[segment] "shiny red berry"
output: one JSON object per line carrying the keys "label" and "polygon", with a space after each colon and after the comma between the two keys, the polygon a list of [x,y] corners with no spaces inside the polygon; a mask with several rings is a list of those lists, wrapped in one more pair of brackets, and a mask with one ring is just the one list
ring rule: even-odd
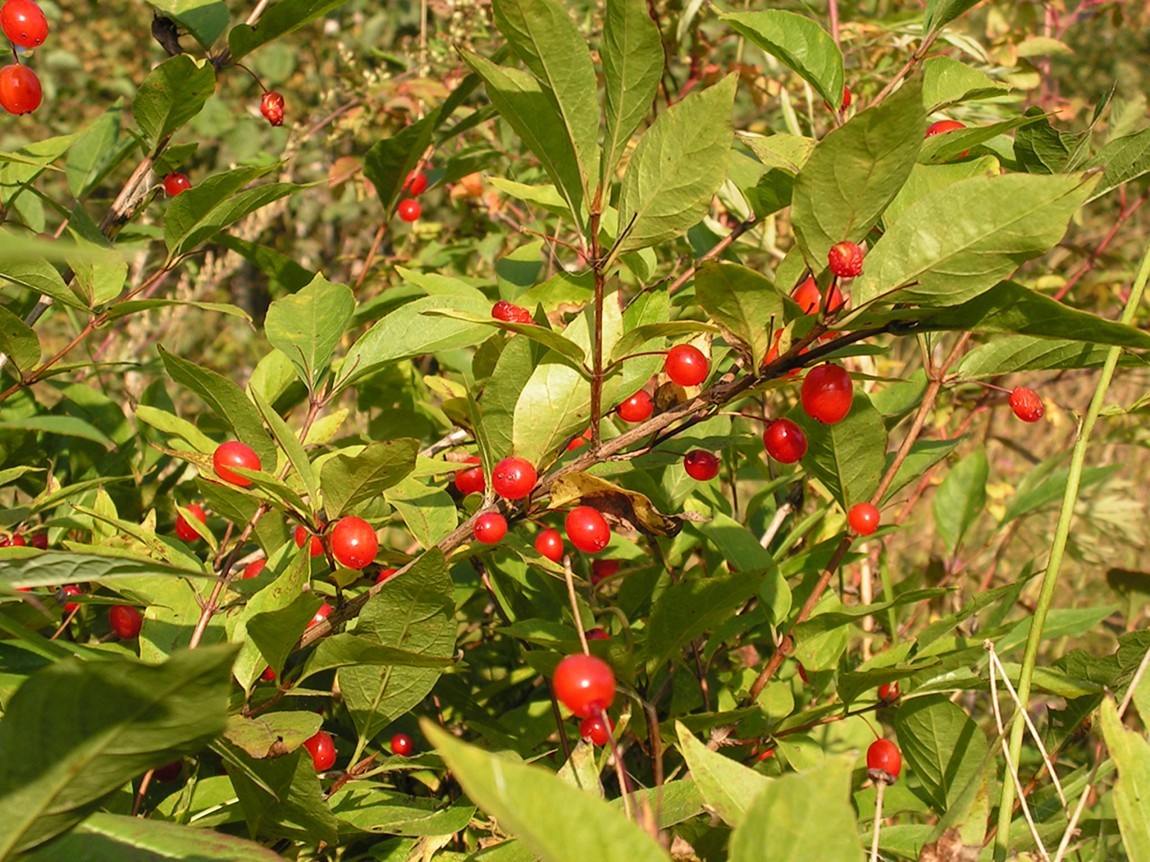
{"label": "shiny red berry", "polygon": [[126,640],[137,637],[141,631],[143,620],[143,616],[137,608],[125,605],[114,605],[109,609],[108,616],[110,626],[113,632],[120,638]]}
{"label": "shiny red berry", "polygon": [[617,406],[616,411],[623,420],[629,423],[639,423],[649,418],[653,412],[653,402],[650,394],[641,389],[623,401]]}
{"label": "shiny red berry", "polygon": [[880,701],[887,703],[896,701],[901,697],[901,693],[898,681],[885,683],[880,686],[878,690],[878,696]]}
{"label": "shiny red berry", "polygon": [[252,480],[235,472],[233,468],[238,468],[256,471],[263,469],[260,459],[254,450],[245,444],[237,441],[228,441],[217,447],[213,455],[213,465],[216,475],[224,481],[242,487],[247,487],[252,484]]}
{"label": "shiny red berry", "polygon": [[413,196],[421,195],[427,188],[429,183],[428,178],[422,171],[412,171],[407,177],[404,186],[404,191]]}
{"label": "shiny red berry", "polygon": [[474,526],[474,535],[477,540],[485,544],[495,544],[499,542],[505,537],[508,528],[506,520],[503,515],[497,512],[487,512],[478,517]]}
{"label": "shiny red berry", "polygon": [[719,471],[719,459],[712,453],[699,449],[695,449],[688,452],[684,457],[683,465],[688,475],[699,481],[708,481],[715,478]]}
{"label": "shiny red berry", "polygon": [[960,130],[965,128],[964,124],[958,121],[952,120],[941,120],[929,125],[924,137],[929,138],[938,135]]}
{"label": "shiny red berry", "polygon": [[268,665],[261,674],[260,679],[266,682],[273,682],[276,678],[276,672]]}
{"label": "shiny red berry", "polygon": [[842,98],[840,108],[840,110],[846,110],[852,104],[852,92],[849,86],[844,85]]}
{"label": "shiny red berry", "polygon": [[599,627],[595,627],[586,631],[585,636],[588,641],[597,640],[609,640],[610,636],[607,631]]}
{"label": "shiny red berry", "polygon": [[676,346],[670,349],[665,357],[664,371],[671,380],[681,386],[694,386],[701,383],[706,379],[709,369],[709,363],[705,355],[697,348],[692,345],[687,344]]}
{"label": "shiny red berry", "polygon": [[354,516],[347,516],[340,519],[331,530],[329,541],[333,556],[339,564],[351,569],[361,570],[371,563],[374,559],[379,547],[379,542],[374,528],[364,519]]}
{"label": "shiny red berry", "polygon": [[849,413],[853,398],[853,386],[849,376],[845,369],[833,363],[826,363],[810,370],[803,381],[801,389],[801,402],[804,412],[813,419],[828,424],[834,424],[842,420]]}
{"label": "shiny red berry", "polygon": [[[200,540],[200,535],[183,515],[179,513],[175,525],[175,530],[178,537],[187,543]],[[207,517],[204,508],[197,504],[192,504],[183,507],[189,515],[202,524],[206,524]]]}
{"label": "shiny red berry", "polygon": [[585,430],[583,434],[573,437],[568,443],[566,447],[567,451],[572,451],[585,445],[589,442],[591,435],[591,429],[589,428]]}
{"label": "shiny red berry", "polygon": [[324,602],[308,622],[306,628],[310,628],[324,621],[330,615],[334,608],[331,604]]}
{"label": "shiny red berry", "polygon": [[38,77],[30,68],[16,63],[0,68],[0,105],[10,113],[20,115],[32,112],[42,103],[42,89]]}
{"label": "shiny red berry", "polygon": [[416,221],[421,217],[422,209],[418,201],[412,198],[408,198],[400,202],[397,208],[397,212],[401,221],[411,223]]}
{"label": "shiny red berry", "polygon": [[[485,479],[483,470],[481,466],[477,466],[457,471],[454,478],[454,486],[465,496],[472,493],[482,493],[485,489]],[[482,461],[476,456],[471,456],[466,459],[466,463],[479,465]]]}
{"label": "shiny red berry", "polygon": [[319,731],[303,743],[303,747],[310,753],[314,767],[317,772],[324,772],[332,768],[336,760],[336,751],[333,738],[327,733],[323,731]]}
{"label": "shiny red berry", "polygon": [[413,741],[410,736],[402,733],[396,733],[391,739],[391,748],[394,755],[408,757],[413,753],[414,747]]}
{"label": "shiny red berry", "polygon": [[807,450],[807,442],[805,434],[799,426],[790,419],[781,418],[768,425],[763,434],[763,440],[766,451],[771,458],[785,464],[795,463],[803,458]]}
{"label": "shiny red berry", "polygon": [[492,471],[492,485],[495,492],[502,497],[509,500],[519,500],[528,496],[534,488],[537,480],[537,473],[535,467],[528,461],[521,458],[509,457],[500,461]]}
{"label": "shiny red berry", "polygon": [[609,741],[615,725],[605,714],[601,717],[597,714],[584,718],[580,724],[580,737],[596,746],[605,746]]}
{"label": "shiny red berry", "polygon": [[493,305],[491,314],[494,319],[500,320],[506,322],[511,322],[530,325],[535,323],[531,313],[527,309],[504,300],[499,300]]}
{"label": "shiny red berry", "polygon": [[1041,397],[1032,389],[1025,387],[1016,387],[1010,393],[1009,402],[1013,412],[1018,419],[1028,423],[1035,423],[1044,417],[1045,409]]}
{"label": "shiny red berry", "polygon": [[11,42],[20,47],[33,48],[42,44],[46,39],[49,29],[44,13],[38,5],[30,0],[6,0],[0,11],[0,27]]}
{"label": "shiny red berry", "polygon": [[621,561],[613,559],[601,559],[592,561],[591,566],[591,582],[593,586],[614,575],[621,569]]}
{"label": "shiny red berry", "polygon": [[[75,597],[83,595],[83,589],[77,585],[65,585],[60,591],[63,597]],[[80,605],[76,602],[65,602],[64,607],[65,611],[70,613],[78,609]]]}
{"label": "shiny red berry", "polygon": [[859,536],[869,536],[875,532],[880,522],[880,512],[876,506],[868,502],[861,502],[851,507],[848,514],[848,522],[851,530]]}
{"label": "shiny red berry", "polygon": [[381,569],[376,578],[376,583],[382,583],[392,578],[398,571],[398,569],[393,567]]}
{"label": "shiny red berry", "polygon": [[260,559],[251,562],[243,569],[241,579],[249,579],[257,577],[265,568],[267,563],[267,559]]}
{"label": "shiny red berry", "polygon": [[558,530],[548,528],[537,534],[534,544],[535,550],[541,555],[557,563],[561,562],[565,549],[564,541]]}
{"label": "shiny red berry", "polygon": [[606,710],[614,701],[616,690],[615,676],[609,665],[597,657],[579,653],[567,656],[557,665],[553,678],[553,689],[556,697],[575,715],[585,718]]}
{"label": "shiny red berry", "polygon": [[[805,314],[813,314],[818,312],[823,304],[822,294],[814,278],[810,276],[792,291],[791,296]],[[831,314],[842,308],[845,303],[844,297],[838,285],[834,282],[829,290],[826,305],[826,313]]]}
{"label": "shiny red berry", "polygon": [[310,535],[309,556],[316,557],[323,555],[325,550],[324,541],[321,536],[313,534],[303,525],[297,525],[294,530],[293,536],[295,543],[298,547],[302,548]]}
{"label": "shiny red berry", "polygon": [[868,773],[872,780],[892,784],[897,780],[901,770],[902,760],[901,753],[894,743],[886,739],[878,739],[869,746],[866,757]]}
{"label": "shiny red berry", "polygon": [[261,113],[270,124],[277,127],[283,124],[285,112],[285,99],[281,94],[275,91],[269,91],[264,93],[261,99],[260,108]]}
{"label": "shiny red berry", "polygon": [[861,274],[863,269],[864,253],[860,246],[851,241],[844,241],[832,246],[828,253],[828,264],[833,274],[841,278],[854,278]]}
{"label": "shiny red berry", "polygon": [[565,521],[565,530],[570,541],[578,549],[586,553],[596,553],[603,550],[610,541],[611,532],[606,520],[598,510],[586,505],[573,508],[567,515]]}
{"label": "shiny red berry", "polygon": [[173,172],[166,175],[163,181],[165,193],[170,197],[174,197],[192,188],[192,185],[187,175],[181,172]]}

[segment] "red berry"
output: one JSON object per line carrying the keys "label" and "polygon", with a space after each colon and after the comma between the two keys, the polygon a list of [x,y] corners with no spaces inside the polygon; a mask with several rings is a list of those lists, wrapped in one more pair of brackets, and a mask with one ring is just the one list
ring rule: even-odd
{"label": "red berry", "polygon": [[952,120],[940,120],[930,125],[925,134],[926,139],[933,136],[963,129],[966,128],[964,124],[958,121]]}
{"label": "red berry", "polygon": [[511,322],[530,325],[535,323],[531,313],[527,309],[504,300],[499,300],[493,305],[491,314],[494,319],[500,320],[506,322]]}
{"label": "red berry", "polygon": [[317,557],[323,555],[325,550],[323,538],[318,535],[310,534],[307,528],[303,525],[296,525],[293,535],[296,546],[302,548],[310,535],[309,554],[312,557]]}
{"label": "red berry", "polygon": [[849,86],[844,86],[842,99],[840,107],[840,110],[846,110],[852,104],[852,92]]}
{"label": "red berry", "polygon": [[610,640],[610,635],[604,629],[597,627],[586,631],[585,636],[588,641],[595,640]]}
{"label": "red berry", "polygon": [[583,719],[580,724],[580,737],[596,746],[604,746],[609,742],[614,726],[613,722],[606,716],[593,715]]}
{"label": "red berry", "polygon": [[894,743],[886,739],[878,739],[869,746],[866,757],[868,772],[872,780],[893,784],[898,777],[901,770],[902,759],[900,751]]}
{"label": "red berry", "polygon": [[861,536],[869,536],[875,532],[880,522],[880,512],[876,506],[868,502],[862,502],[851,507],[848,514],[848,522],[851,530]]}
{"label": "red berry", "polygon": [[576,548],[586,553],[596,553],[604,549],[610,541],[611,532],[606,520],[598,510],[586,505],[573,508],[567,515],[565,521],[565,528],[568,538]]}
{"label": "red berry", "polygon": [[332,529],[329,540],[332,553],[338,563],[350,569],[361,570],[373,561],[379,547],[379,541],[375,531],[367,521],[355,516],[348,516],[340,519]]}
{"label": "red berry", "polygon": [[[813,314],[818,312],[823,304],[822,294],[814,278],[809,277],[792,291],[791,296],[805,314]],[[831,314],[842,308],[845,303],[843,295],[837,284],[833,283],[829,291],[826,306],[826,313]]]}
{"label": "red berry", "polygon": [[330,615],[333,610],[333,606],[326,602],[324,602],[307,624],[306,628],[310,628],[322,622]]}
{"label": "red berry", "polygon": [[402,733],[396,733],[391,739],[391,747],[393,754],[400,756],[409,756],[414,751],[414,745],[410,736]]}
{"label": "red berry", "polygon": [[[478,466],[457,471],[454,478],[454,483],[457,489],[465,496],[472,493],[482,493],[485,489],[485,479],[482,467]],[[465,463],[480,464],[481,460],[476,456],[470,456]]]}
{"label": "red berry", "polygon": [[776,752],[776,748],[770,748],[757,755],[756,762],[763,762],[773,757]]}
{"label": "red berry", "polygon": [[613,559],[601,559],[592,561],[591,566],[591,582],[593,586],[615,575],[619,570],[621,566],[621,561]]}
{"label": "red berry", "polygon": [[39,532],[32,535],[30,543],[32,547],[42,550],[46,550],[48,546],[48,537],[46,532]]}
{"label": "red berry", "polygon": [[281,94],[275,91],[269,91],[264,93],[261,99],[260,108],[261,113],[270,124],[277,127],[283,124],[285,109],[285,99]]}
{"label": "red berry", "polygon": [[623,401],[617,406],[616,411],[623,420],[629,423],[636,423],[644,421],[653,414],[653,403],[650,394],[642,389]]}
{"label": "red berry", "polygon": [[181,172],[173,172],[166,175],[163,181],[165,193],[170,197],[174,197],[192,188],[191,183],[187,175]]}
{"label": "red berry", "polygon": [[421,195],[428,187],[428,177],[422,171],[412,171],[407,177],[404,186],[404,191],[413,196]]}
{"label": "red berry", "polygon": [[810,685],[810,680],[808,674],[805,668],[801,662],[799,662],[797,669],[798,674],[804,685]]}
{"label": "red berry", "polygon": [[863,269],[864,254],[862,249],[856,243],[844,241],[832,246],[828,253],[828,265],[834,275],[840,278],[854,278],[861,274]]}
{"label": "red berry", "polygon": [[885,683],[880,686],[878,690],[878,696],[880,701],[885,702],[893,702],[898,700],[901,696],[900,687],[898,681]]}
{"label": "red berry", "polygon": [[10,113],[20,115],[32,112],[40,105],[42,98],[42,89],[38,77],[30,68],[16,63],[0,68],[0,105]]}
{"label": "red berry", "polygon": [[385,582],[393,577],[398,572],[397,568],[392,567],[381,569],[376,579],[376,584]]}
{"label": "red berry", "polygon": [[263,469],[260,459],[253,449],[245,444],[237,441],[228,441],[217,447],[213,455],[213,465],[216,475],[226,482],[242,487],[247,487],[252,484],[252,480],[234,472],[233,468],[238,468],[256,471]]}
{"label": "red berry", "polygon": [[329,734],[323,731],[319,731],[303,743],[303,747],[310,753],[316,772],[325,772],[333,766],[336,760],[336,751],[333,739]]}
{"label": "red berry", "polygon": [[606,710],[613,702],[616,690],[615,676],[609,665],[597,657],[579,653],[567,656],[557,665],[553,679],[553,689],[556,697],[575,715],[585,718]]}
{"label": "red berry", "polygon": [[548,528],[542,531],[536,536],[534,544],[535,550],[543,556],[557,563],[561,561],[565,551],[564,543],[561,535],[558,530]]}
{"label": "red berry", "polygon": [[261,674],[260,679],[266,682],[273,682],[276,678],[276,672],[268,665]]}
{"label": "red berry", "polygon": [[572,451],[585,445],[590,440],[591,434],[591,429],[587,428],[583,434],[572,438],[568,443],[566,447],[567,451]]}
{"label": "red berry", "polygon": [[13,534],[10,539],[6,539],[1,547],[23,547],[27,545],[25,538],[21,535]]}
{"label": "red berry", "polygon": [[479,516],[474,527],[474,535],[477,540],[485,544],[495,544],[501,541],[507,533],[507,522],[503,515],[497,512],[488,512]]}
{"label": "red berry", "polygon": [[828,424],[834,424],[840,421],[849,413],[853,397],[853,387],[848,373],[841,366],[831,363],[826,363],[810,370],[803,381],[801,389],[801,402],[804,412],[813,419]]}
{"label": "red berry", "polygon": [[492,472],[492,482],[495,492],[506,499],[515,501],[527,497],[533,489],[537,480],[536,468],[528,461],[521,458],[509,457],[502,460],[497,464]]}
{"label": "red berry", "polygon": [[114,605],[109,609],[108,616],[110,627],[119,638],[126,640],[137,637],[142,628],[143,616],[137,608],[125,605]]}
{"label": "red berry", "polygon": [[683,465],[688,475],[699,481],[709,481],[717,476],[719,469],[719,459],[712,453],[699,449],[695,449],[688,452],[684,457]]}
{"label": "red berry", "polygon": [[1033,390],[1026,387],[1016,387],[1011,392],[1009,398],[1010,405],[1016,417],[1024,422],[1031,423],[1039,421],[1045,414],[1044,404],[1040,396]]}
{"label": "red berry", "polygon": [[[77,585],[65,585],[60,591],[63,597],[76,597],[83,594],[83,590]],[[76,602],[65,602],[64,607],[65,611],[70,613],[78,609],[80,605]]]}
{"label": "red berry", "polygon": [[20,47],[33,48],[43,44],[48,34],[48,24],[41,8],[33,0],[6,0],[0,11],[0,27],[11,42]]}
{"label": "red berry", "polygon": [[266,567],[267,559],[259,559],[248,564],[244,569],[241,576],[242,579],[249,579],[257,577],[263,570]]}
{"label": "red berry", "polygon": [[783,418],[775,421],[768,425],[763,434],[763,440],[766,451],[771,458],[785,464],[795,463],[803,458],[807,450],[807,442],[805,434],[799,426],[790,419]]}
{"label": "red berry", "polygon": [[[179,514],[176,521],[175,528],[178,537],[186,542],[198,541],[201,537],[183,515]],[[192,516],[202,524],[206,524],[206,513],[202,506],[194,503],[183,508]]]}
{"label": "red berry", "polygon": [[397,208],[397,212],[401,220],[410,223],[414,222],[420,218],[422,210],[421,206],[418,201],[412,198],[408,198],[400,202]]}
{"label": "red berry", "polygon": [[709,362],[703,353],[697,348],[692,345],[677,345],[669,350],[665,358],[664,371],[672,381],[684,387],[698,385],[706,379],[709,369]]}

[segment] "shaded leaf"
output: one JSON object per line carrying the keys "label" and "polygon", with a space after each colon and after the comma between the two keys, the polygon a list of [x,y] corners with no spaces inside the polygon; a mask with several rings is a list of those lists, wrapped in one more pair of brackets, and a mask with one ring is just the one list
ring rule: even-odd
{"label": "shaded leaf", "polygon": [[775,57],[799,74],[830,104],[837,106],[843,101],[843,56],[834,40],[810,17],[792,12],[780,10],[722,14],[721,18],[735,30],[768,54]]}

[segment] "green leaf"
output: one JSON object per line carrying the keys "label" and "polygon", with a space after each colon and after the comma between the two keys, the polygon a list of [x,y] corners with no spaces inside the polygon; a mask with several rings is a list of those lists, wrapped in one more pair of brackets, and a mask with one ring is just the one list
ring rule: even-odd
{"label": "green leaf", "polygon": [[[1011,521],[1059,501],[1063,498],[1070,468],[1058,467],[1064,458],[1056,456],[1035,466],[1023,477],[1000,519],[1000,526],[1005,525]],[[1087,467],[1083,469],[1080,484],[1081,490],[1106,482],[1121,469],[1119,464],[1103,467]]]}
{"label": "green leaf", "polygon": [[868,254],[863,274],[852,285],[852,300],[860,305],[880,297],[884,303],[905,302],[944,306],[957,305],[978,295],[1015,270],[1020,264],[1049,250],[1064,234],[1068,220],[1088,198],[1097,178],[1084,180],[1080,175],[1043,175],[1010,174],[991,177],[977,176],[949,185],[919,200],[906,210]]}
{"label": "green leaf", "polygon": [[[321,603],[319,597],[312,592],[302,593],[309,579],[310,560],[303,550],[295,548],[294,543],[289,543],[269,559],[268,567],[278,574],[272,582],[255,593],[237,614],[230,614],[226,619],[228,640],[241,645],[233,669],[233,674],[244,689],[248,691],[274,656],[265,656],[253,639],[248,636],[248,624],[258,616],[266,615],[289,608],[298,600],[310,603],[311,615],[315,613]],[[297,637],[303,630],[309,617],[305,616],[299,626]],[[273,666],[277,673],[281,668]]]}
{"label": "green leaf", "polygon": [[0,819],[5,825],[0,837],[0,858],[35,848],[81,821],[130,780],[177,757],[198,751],[224,730],[231,662],[236,652],[230,647],[204,647],[177,653],[167,662],[152,667],[127,658],[93,662],[65,659],[40,670],[21,686],[8,704],[0,729]]}
{"label": "green leaf", "polygon": [[[884,503],[894,498],[900,490],[912,482],[920,480],[930,468],[949,455],[962,440],[961,436],[952,439],[940,440],[922,440],[916,441],[896,473],[883,498]],[[892,451],[887,456],[883,474],[893,463],[896,453]]]}
{"label": "green leaf", "polygon": [[324,462],[321,473],[324,506],[329,518],[336,518],[350,510],[354,505],[378,496],[408,476],[414,468],[419,442],[411,438],[399,438],[370,444],[355,455],[338,454]]}
{"label": "green leaf", "polygon": [[240,318],[250,324],[251,318],[248,312],[233,304],[194,301],[174,299],[150,299],[125,301],[117,303],[107,310],[107,320],[114,321],[135,314],[158,308],[181,307],[195,308],[200,310],[224,314]]}
{"label": "green leaf", "polygon": [[[380,644],[412,653],[437,657],[450,655],[455,649],[454,587],[442,553],[437,550],[424,554],[404,576],[389,582],[388,587],[369,601],[359,616],[358,633]],[[361,737],[368,739],[423,700],[441,676],[442,668],[393,665],[341,666],[337,678],[353,722]]]}
{"label": "green leaf", "polygon": [[5,256],[5,266],[0,278],[47,296],[65,305],[83,310],[88,308],[87,304],[78,300],[77,296],[63,280],[56,268],[43,259],[10,260]]}
{"label": "green leaf", "polygon": [[792,599],[790,588],[770,552],[761,545],[758,537],[745,526],[722,512],[713,512],[708,522],[694,525],[690,528],[698,531],[729,565],[733,571],[758,573],[760,577],[758,593],[763,609],[771,621],[777,624],[785,620],[790,611]]}
{"label": "green leaf", "polygon": [[5,306],[0,306],[0,353],[6,354],[20,374],[25,374],[38,365],[41,357],[40,345],[34,330]]}
{"label": "green leaf", "polygon": [[221,0],[148,0],[149,4],[165,16],[173,20],[193,35],[204,48],[210,48],[227,28],[229,17],[226,3]]}
{"label": "green leaf", "polygon": [[141,575],[183,577],[209,577],[203,570],[174,566],[153,560],[52,550],[38,552],[28,549],[25,559],[6,558],[0,569],[0,582],[15,589],[48,587],[66,583],[80,584]]}
{"label": "green leaf", "polygon": [[402,193],[408,176],[415,168],[431,144],[435,132],[445,117],[445,113],[442,108],[437,108],[415,122],[403,128],[391,137],[381,139],[370,147],[364,157],[363,173],[374,185],[379,199],[385,211],[389,213]]}
{"label": "green leaf", "polygon": [[385,491],[385,500],[396,509],[415,538],[424,548],[431,548],[458,526],[458,513],[454,502],[446,491],[438,487],[430,486],[419,480],[408,477]]}
{"label": "green leaf", "polygon": [[751,352],[753,369],[761,367],[769,349],[772,333],[781,329],[784,324],[783,301],[770,279],[758,272],[734,263],[711,261],[699,267],[695,280],[696,297],[701,307],[720,327],[729,343]]}
{"label": "green leaf", "polygon": [[169,204],[165,225],[165,238],[170,254],[174,257],[190,252],[211,239],[218,232],[267,205],[296,192],[301,187],[290,183],[272,183],[239,190],[232,172],[219,177],[214,177],[183,193]]}
{"label": "green leaf", "polygon": [[727,157],[733,139],[732,106],[738,77],[729,75],[719,83],[701,92],[694,92],[661,114],[642,136],[628,163],[619,194],[619,253],[640,249],[676,238],[703,218],[715,194],[726,177]]}
{"label": "green leaf", "polygon": [[284,451],[309,496],[314,499],[318,494],[320,486],[319,480],[297,435],[260,393],[258,389],[252,388],[250,394],[258,410],[270,429],[276,441]]}
{"label": "green leaf", "polygon": [[716,628],[725,621],[752,596],[756,594],[763,579],[760,571],[749,571],[709,576],[689,576],[665,589],[654,602],[648,623],[646,650],[649,668],[654,671],[662,667],[684,645],[705,632]]}
{"label": "green leaf", "polygon": [[330,803],[333,812],[343,824],[349,824],[362,832],[412,836],[446,836],[466,829],[475,813],[475,807],[458,803],[446,805],[438,800],[420,798],[377,787],[367,787],[347,786],[333,794]]}
{"label": "green leaf", "polygon": [[1101,724],[1107,747],[1118,769],[1119,776],[1113,791],[1113,803],[1128,859],[1150,858],[1150,821],[1146,816],[1147,801],[1150,797],[1150,747],[1144,737],[1123,727],[1113,700],[1108,698],[1103,701],[1101,711]]}
{"label": "green leaf", "polygon": [[268,309],[265,324],[265,333],[269,342],[289,357],[308,389],[314,391],[318,380],[326,369],[355,311],[354,293],[346,285],[329,283],[322,275],[317,275],[309,285],[300,291],[275,300]]}
{"label": "green leaf", "polygon": [[297,30],[343,5],[347,0],[280,0],[267,8],[256,26],[244,24],[234,27],[229,34],[228,41],[232,61],[237,61],[257,48]]}
{"label": "green leaf", "polygon": [[[916,78],[880,105],[862,111],[820,141],[798,175],[794,188],[792,215],[796,238],[810,268],[817,273],[825,269],[829,248],[841,241],[861,241],[878,221],[909,176],[922,145],[925,116],[921,98],[920,80]],[[852,300],[858,304],[857,294],[852,290]]]}
{"label": "green leaf", "polygon": [[571,366],[577,370],[581,368],[586,357],[583,349],[561,334],[545,326],[536,323],[528,324],[508,322],[494,319],[489,314],[485,316],[463,313],[447,308],[426,312],[427,316],[446,317],[466,322],[484,325],[522,335],[544,346],[570,361]]}
{"label": "green leaf", "polygon": [[369,635],[365,636],[345,633],[323,638],[309,656],[297,681],[301,681],[317,673],[347,666],[397,666],[427,668],[442,668],[452,664],[455,659],[451,656],[441,656],[427,655],[380,644]]}
{"label": "green leaf", "polygon": [[224,764],[234,787],[248,827],[253,836],[281,837],[312,842],[321,841],[335,845],[338,835],[338,822],[328,807],[310,755],[305,749],[299,748],[283,757],[256,760],[240,749],[228,746]]}
{"label": "green leaf", "polygon": [[[572,19],[565,4],[554,0],[495,0],[492,4],[496,26],[507,39],[512,50],[542,85],[543,91],[553,102],[571,150],[575,155],[582,199],[589,199],[589,189],[599,178],[599,106],[596,73],[586,43]],[[581,211],[573,206],[572,211],[578,217]]]}
{"label": "green leaf", "polygon": [[955,554],[965,534],[983,512],[986,504],[986,485],[989,473],[989,463],[984,449],[978,449],[966,456],[951,469],[936,492],[933,503],[933,511],[936,529],[950,554]]}
{"label": "green leaf", "polygon": [[939,30],[951,21],[955,19],[977,4],[981,0],[928,0],[926,7],[923,29],[925,33],[935,32]]}
{"label": "green leaf", "polygon": [[544,862],[570,862],[577,859],[594,859],[600,862],[665,862],[669,857],[651,838],[621,812],[594,796],[565,782],[538,766],[528,766],[509,757],[491,754],[461,741],[425,719],[421,724],[425,736],[440,753],[470,799],[498,821],[502,829],[523,841]]}
{"label": "green leaf", "polygon": [[[1017,372],[1077,368],[1100,368],[1109,354],[1109,348],[1077,341],[1018,335],[995,339],[968,352],[960,362],[956,372],[964,378],[992,377]],[[1132,363],[1133,357],[1125,357]]]}
{"label": "green leaf", "polygon": [[1007,85],[964,63],[942,56],[928,57],[923,65],[923,104],[929,114],[962,102],[995,97],[1010,89]]}
{"label": "green leaf", "polygon": [[242,749],[253,758],[259,759],[277,756],[299,747],[321,729],[323,718],[316,713],[310,711],[294,712],[272,712],[253,718],[237,715],[229,715],[223,736],[231,743]]}
{"label": "green leaf", "polygon": [[603,183],[606,188],[622,153],[638,126],[650,112],[664,68],[664,50],[658,25],[651,19],[645,0],[607,0],[603,36],[600,48],[600,55],[604,70],[606,131],[601,168]]}
{"label": "green leaf", "polygon": [[819,862],[863,862],[864,854],[859,838],[855,812],[851,804],[851,780],[854,757],[840,755],[829,758],[814,768],[795,774],[788,774],[772,782],[760,793],[731,837],[730,862],[763,862],[765,849],[769,848],[770,862],[809,862],[814,847]]}
{"label": "green leaf", "polygon": [[246,241],[231,235],[217,237],[216,242],[240,255],[255,266],[270,279],[287,290],[294,291],[301,289],[313,280],[317,274],[304,268],[291,258],[268,246]]}
{"label": "green leaf", "polygon": [[1015,158],[1027,173],[1051,174],[1063,172],[1066,168],[1076,142],[1076,136],[1055,130],[1050,121],[1038,106],[1032,106],[1026,110],[1027,116],[1035,117],[1036,121],[1019,129],[1015,136],[1014,147]]}
{"label": "green leaf", "polygon": [[887,445],[887,432],[881,416],[871,403],[865,391],[855,390],[850,411],[843,420],[830,426],[810,418],[800,410],[791,411],[790,417],[800,425],[807,436],[808,450],[802,461],[803,467],[822,482],[845,510],[856,503],[869,500],[881,479]]}
{"label": "green leaf", "polygon": [[91,441],[99,444],[109,450],[117,448],[115,442],[89,422],[74,416],[40,415],[22,419],[14,419],[0,422],[0,429],[9,430],[19,430],[31,432],[74,437]]}
{"label": "green leaf", "polygon": [[1090,200],[1096,199],[1124,184],[1150,173],[1150,127],[1136,133],[1120,137],[1107,142],[1087,166],[1092,167],[1103,167],[1102,177],[1091,195]]}
{"label": "green leaf", "polygon": [[700,791],[707,806],[727,824],[734,827],[743,822],[747,812],[758,795],[771,783],[771,779],[733,760],[707,748],[682,723],[675,723],[680,751],[690,771],[691,776]]}
{"label": "green leaf", "polygon": [[157,147],[165,138],[199,114],[215,89],[215,76],[213,66],[205,61],[196,62],[190,55],[180,54],[165,61],[155,68],[139,88],[132,106],[133,114],[141,130],[153,148]]}
{"label": "green leaf", "polygon": [[119,252],[90,243],[76,243],[61,239],[40,239],[5,229],[0,231],[0,256],[6,264],[41,260],[74,262],[78,260],[99,261],[103,262],[120,260],[121,256]]}
{"label": "green leaf", "polygon": [[792,69],[811,85],[828,102],[836,107],[843,101],[843,57],[834,40],[808,16],[781,10],[722,14],[721,19],[754,44]]}
{"label": "green leaf", "polygon": [[996,157],[986,156],[950,164],[915,164],[905,183],[884,213],[883,222],[888,230],[914,203],[948,186],[970,177],[998,175],[1001,171],[1001,165]]}

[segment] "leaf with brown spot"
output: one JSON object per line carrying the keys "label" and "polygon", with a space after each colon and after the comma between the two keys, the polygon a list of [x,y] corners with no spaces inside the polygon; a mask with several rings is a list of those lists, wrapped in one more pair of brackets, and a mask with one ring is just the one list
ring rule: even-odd
{"label": "leaf with brown spot", "polygon": [[577,472],[562,476],[553,484],[550,492],[552,508],[577,504],[588,505],[600,511],[608,520],[629,525],[638,531],[647,535],[671,537],[679,533],[686,518],[681,515],[665,515],[657,511],[647,496],[626,489],[590,474]]}

